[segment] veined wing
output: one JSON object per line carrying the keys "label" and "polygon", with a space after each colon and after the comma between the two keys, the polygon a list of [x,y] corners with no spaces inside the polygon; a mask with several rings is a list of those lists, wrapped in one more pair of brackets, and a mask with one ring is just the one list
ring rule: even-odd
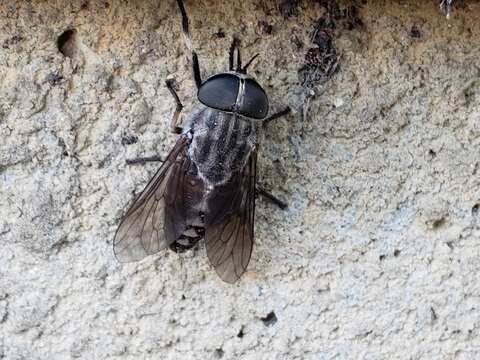
{"label": "veined wing", "polygon": [[[185,177],[186,169],[190,164],[187,154],[188,146],[191,142],[190,137],[186,134],[181,136],[163,164],[147,185],[140,195],[136,198],[121,221],[114,238],[113,247],[116,258],[121,262],[137,261],[161,250],[176,240],[175,234],[184,230],[180,221],[172,227],[170,220],[166,225],[165,216],[166,204],[176,200],[177,193],[170,194],[177,184],[181,188],[181,183]],[[168,201],[164,198],[168,195]]]}
{"label": "veined wing", "polygon": [[229,182],[213,189],[208,204],[208,212],[205,218],[205,237],[207,254],[211,263],[222,280],[231,283],[237,281],[246,270],[251,256],[254,240],[255,187],[256,181],[256,164],[257,154],[253,150],[240,176],[235,177]]}

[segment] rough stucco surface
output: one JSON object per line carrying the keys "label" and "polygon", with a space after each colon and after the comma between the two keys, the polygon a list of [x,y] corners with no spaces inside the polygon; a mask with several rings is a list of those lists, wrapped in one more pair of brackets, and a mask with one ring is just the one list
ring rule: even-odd
{"label": "rough stucco surface", "polygon": [[[138,156],[165,155],[176,139],[167,129],[175,105],[163,83],[168,75],[175,77],[187,112],[196,101],[188,57],[182,42],[178,12],[174,1],[3,1],[0,8],[0,358],[11,359],[400,359],[478,359],[480,355],[480,190],[479,166],[480,136],[480,4],[461,2],[447,21],[433,1],[373,1],[358,10],[363,25],[352,29],[336,26],[334,42],[341,61],[338,72],[312,96],[297,80],[316,20],[326,13],[318,3],[303,2],[289,18],[282,17],[276,3],[245,1],[239,6],[212,1],[186,2],[204,76],[227,68],[226,52],[233,34],[241,35],[245,57],[262,52],[253,73],[269,92],[274,110],[290,104],[295,113],[269,126],[260,155],[261,181],[278,196],[289,200],[289,209],[282,212],[261,198],[257,201],[256,244],[248,273],[234,286],[221,282],[208,263],[204,248],[182,255],[164,251],[135,264],[119,265],[112,254],[112,237],[126,205],[154,173],[158,165],[127,166],[124,160]],[[67,58],[57,50],[57,36],[73,27],[77,33]],[[276,319],[262,320],[273,311]],[[214,36],[222,30],[226,37]]]}

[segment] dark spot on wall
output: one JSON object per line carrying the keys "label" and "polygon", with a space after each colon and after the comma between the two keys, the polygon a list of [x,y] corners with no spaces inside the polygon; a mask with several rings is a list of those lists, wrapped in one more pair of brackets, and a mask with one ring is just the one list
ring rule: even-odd
{"label": "dark spot on wall", "polygon": [[67,150],[66,145],[63,139],[61,138],[58,139],[58,144],[59,146],[62,150],[62,156],[66,157],[70,155],[69,154]]}
{"label": "dark spot on wall", "polygon": [[46,79],[49,84],[53,86],[55,86],[61,83],[64,78],[63,76],[55,72],[53,72],[49,74]]}
{"label": "dark spot on wall", "polygon": [[63,32],[57,39],[57,47],[58,49],[64,56],[69,57],[73,57],[75,53],[76,47],[76,30],[74,29],[68,29]]}
{"label": "dark spot on wall", "polygon": [[400,255],[401,251],[397,249],[395,249],[393,254],[394,254],[395,257],[398,257]]}
{"label": "dark spot on wall", "polygon": [[266,315],[266,316],[261,318],[262,321],[265,326],[269,327],[274,325],[278,320],[278,319],[276,315],[272,310],[271,312]]}
{"label": "dark spot on wall", "polygon": [[433,149],[430,149],[428,152],[428,153],[432,158],[436,157],[437,154],[436,153]]}
{"label": "dark spot on wall", "polygon": [[330,288],[329,283],[325,288],[321,288],[317,290],[317,293],[321,294],[322,293],[331,291],[330,290]]}
{"label": "dark spot on wall", "polygon": [[444,217],[441,218],[433,220],[432,225],[432,229],[436,230],[437,229],[438,229],[444,225],[446,224],[446,218]]}
{"label": "dark spot on wall", "polygon": [[383,254],[379,256],[379,260],[382,261],[386,258],[386,255]]}
{"label": "dark spot on wall", "polygon": [[24,38],[20,35],[15,35],[10,38],[5,40],[2,45],[2,48],[7,49],[23,40]]}
{"label": "dark spot on wall", "polygon": [[243,327],[243,325],[237,334],[238,339],[239,338],[243,338],[244,334]]}
{"label": "dark spot on wall", "polygon": [[225,36],[226,36],[224,31],[221,29],[217,29],[219,30],[215,33],[213,35],[218,38],[225,38]]}
{"label": "dark spot on wall", "polygon": [[420,30],[417,25],[413,25],[410,30],[410,36],[413,38],[421,38],[422,36]]}
{"label": "dark spot on wall", "polygon": [[273,26],[265,21],[262,20],[258,22],[258,25],[262,32],[262,33],[267,34],[267,35],[272,34],[273,30]]}
{"label": "dark spot on wall", "polygon": [[480,204],[476,203],[478,204],[476,204],[473,206],[471,211],[473,216],[477,216],[479,212],[480,208]]}
{"label": "dark spot on wall", "polygon": [[454,246],[452,241],[448,241],[447,243],[446,241],[446,245],[452,250],[454,249]]}
{"label": "dark spot on wall", "polygon": [[223,358],[224,354],[224,352],[222,348],[217,348],[215,351],[215,356],[218,360],[219,359]]}
{"label": "dark spot on wall", "polygon": [[432,322],[435,322],[438,318],[438,317],[433,307],[430,307],[431,317]]}
{"label": "dark spot on wall", "polygon": [[89,1],[85,1],[80,5],[80,9],[83,10],[84,10],[88,9],[89,5]]}
{"label": "dark spot on wall", "polygon": [[125,146],[126,145],[131,145],[137,143],[138,139],[138,137],[134,135],[124,135],[121,140],[121,144]]}

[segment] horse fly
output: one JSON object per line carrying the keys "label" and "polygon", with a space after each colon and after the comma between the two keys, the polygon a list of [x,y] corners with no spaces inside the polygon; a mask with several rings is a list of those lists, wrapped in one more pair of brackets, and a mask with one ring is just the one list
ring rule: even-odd
{"label": "horse fly", "polygon": [[[229,283],[237,281],[245,271],[250,260],[254,241],[255,194],[261,194],[282,208],[287,207],[284,203],[257,185],[256,174],[259,122],[264,124],[290,112],[288,108],[267,117],[269,105],[267,94],[256,80],[247,74],[247,68],[258,55],[256,55],[242,67],[238,40],[234,38],[229,53],[229,71],[216,74],[202,81],[198,57],[192,45],[189,29],[189,21],[182,0],[177,0],[182,17],[182,29],[185,36],[185,42],[192,54],[193,75],[197,88],[198,104],[187,117],[186,126],[181,128],[180,115],[183,106],[174,88],[172,80],[167,80],[166,85],[177,103],[172,122],[172,131],[180,135],[178,141],[154,176],[126,212],[117,230],[114,240],[114,253],[120,262],[138,261],[167,247],[176,252],[182,252],[195,246],[199,240],[205,239],[206,251],[210,262],[221,279]],[[162,161],[156,157],[128,160],[129,163],[144,163],[148,161]]]}

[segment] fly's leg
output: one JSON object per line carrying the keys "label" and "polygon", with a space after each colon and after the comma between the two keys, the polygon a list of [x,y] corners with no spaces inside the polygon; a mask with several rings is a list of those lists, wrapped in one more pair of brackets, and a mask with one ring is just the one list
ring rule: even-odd
{"label": "fly's leg", "polygon": [[197,87],[197,89],[201,86],[202,82],[199,63],[198,56],[196,52],[193,47],[191,37],[189,30],[189,22],[187,14],[182,0],[177,0],[178,5],[181,13],[182,19],[182,28],[184,35],[186,47],[191,51],[192,55],[192,63],[194,79]]}
{"label": "fly's leg", "polygon": [[267,191],[262,187],[258,185],[257,184],[256,189],[257,194],[261,195],[270,201],[275,204],[281,209],[283,210],[287,208],[288,204],[284,202],[273,195]]}
{"label": "fly's leg", "polygon": [[290,113],[291,111],[290,107],[287,106],[287,107],[282,110],[275,113],[271,115],[262,121],[263,126],[265,126],[272,121],[277,119]]}
{"label": "fly's leg", "polygon": [[[183,106],[179,97],[174,88],[173,83],[174,83],[173,79],[166,80],[166,85],[168,89],[172,95],[174,99],[176,104],[176,108],[171,121],[170,125],[172,132],[178,134],[182,133],[183,129],[179,123],[180,119],[180,115],[183,108]],[[127,159],[126,162],[129,165],[133,165],[140,164],[142,165],[148,162],[162,162],[164,161],[161,157],[157,156],[153,156],[149,157],[145,157],[132,159]]]}
{"label": "fly's leg", "polygon": [[127,159],[126,162],[129,165],[142,164],[142,165],[148,162],[162,162],[164,161],[161,157],[157,156],[150,156],[152,157],[147,157],[131,159]]}
{"label": "fly's leg", "polygon": [[178,134],[182,133],[183,129],[180,125],[180,114],[183,108],[183,106],[179,97],[173,85],[173,81],[172,79],[168,79],[167,81],[166,79],[166,85],[168,89],[172,95],[174,99],[176,104],[176,108],[171,121],[171,131],[174,133]]}
{"label": "fly's leg", "polygon": [[[257,185],[256,188],[257,193],[263,196],[278,206],[282,210],[287,208],[287,204],[268,192],[262,187]],[[290,107],[287,106],[286,108],[271,115],[264,120],[263,119],[262,125],[265,126],[272,121],[286,115],[290,113],[291,111]]]}

